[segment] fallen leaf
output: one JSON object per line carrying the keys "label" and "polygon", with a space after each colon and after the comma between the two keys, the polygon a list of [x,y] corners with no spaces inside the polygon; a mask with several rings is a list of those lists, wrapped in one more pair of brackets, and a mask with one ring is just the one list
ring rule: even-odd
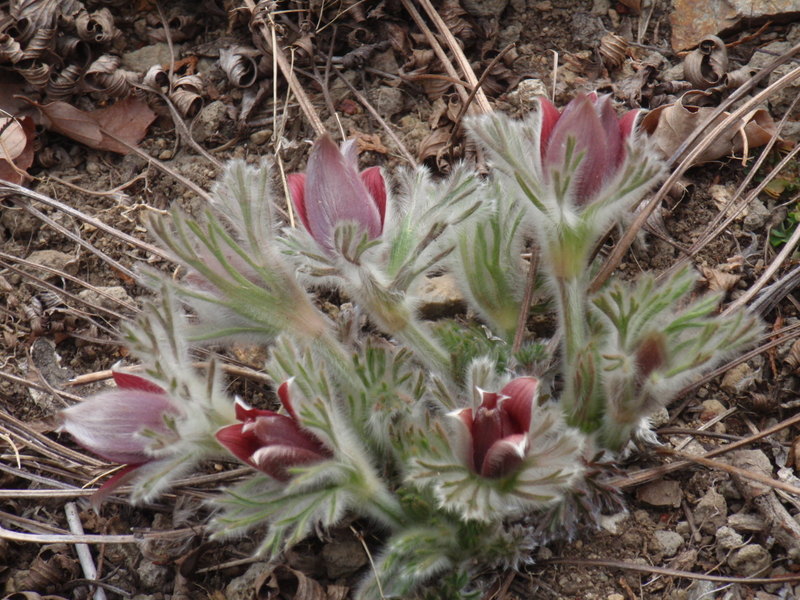
{"label": "fallen leaf", "polygon": [[156,116],[146,103],[130,96],[106,108],[88,112],[79,109],[63,101],[58,101],[43,105],[33,102],[45,119],[45,126],[49,129],[95,149],[112,151],[123,155],[131,152],[127,145],[134,146],[144,137],[150,124],[155,120]]}
{"label": "fallen leaf", "polygon": [[301,572],[282,565],[276,565],[272,570],[262,573],[254,583],[254,597],[260,600],[269,600],[281,598],[292,598],[296,600],[328,600],[328,595],[323,587],[316,581],[308,577]]}
{"label": "fallen leaf", "polygon": [[29,117],[16,118],[9,117],[0,119],[0,179],[17,184],[21,183],[25,177],[25,173],[32,164],[34,156],[33,143],[35,136],[35,125],[33,119]]}
{"label": "fallen leaf", "polygon": [[356,131],[354,134],[356,138],[359,152],[363,152],[370,151],[382,154],[388,154],[389,150],[386,148],[378,134],[368,134]]}
{"label": "fallen leaf", "polygon": [[[641,126],[642,130],[648,133],[664,156],[670,157],[699,124],[707,118],[715,109],[711,107],[702,107],[685,103],[685,97],[675,103],[659,107],[650,112],[642,119]],[[775,133],[776,127],[769,113],[763,109],[758,109],[745,116],[741,121],[739,127],[731,127],[714,140],[693,162],[692,166],[711,161],[740,152],[746,148],[753,148],[765,145]],[[724,112],[709,126],[708,131],[731,114],[730,113]]]}
{"label": "fallen leaf", "polygon": [[702,273],[709,287],[709,290],[714,292],[718,291],[727,292],[731,290],[738,282],[742,276],[724,272],[722,270],[708,267],[701,267]]}

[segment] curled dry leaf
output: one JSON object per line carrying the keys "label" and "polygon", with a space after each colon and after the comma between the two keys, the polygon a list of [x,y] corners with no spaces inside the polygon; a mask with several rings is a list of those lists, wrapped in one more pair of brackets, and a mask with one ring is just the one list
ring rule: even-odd
{"label": "curled dry leaf", "polygon": [[254,48],[249,48],[241,46],[234,46],[220,49],[219,56],[219,63],[221,68],[226,75],[228,79],[235,87],[246,88],[254,84],[258,76],[258,66],[256,60],[260,53]]}
{"label": "curled dry leaf", "polygon": [[[199,26],[196,18],[191,15],[175,15],[168,20],[167,24],[172,42],[182,42],[195,36],[199,30]],[[167,41],[167,32],[160,21],[154,28],[149,30],[147,34],[151,42],[158,43]]]}
{"label": "curled dry leaf", "polygon": [[153,65],[146,72],[142,82],[143,86],[165,93],[169,90],[170,84],[168,72],[161,65]]}
{"label": "curled dry leaf", "polygon": [[18,41],[6,33],[0,33],[0,62],[5,63],[16,63],[23,59],[23,51]]}
{"label": "curled dry leaf", "polygon": [[[664,156],[669,158],[701,122],[705,120],[715,109],[710,107],[702,107],[685,104],[686,94],[682,99],[673,104],[659,107],[647,114],[641,121],[641,129],[648,133]],[[744,149],[764,146],[776,132],[776,126],[768,112],[762,108],[748,114],[740,123],[738,128],[731,128],[724,132],[698,156],[693,165],[704,163],[740,152]],[[730,113],[724,112],[709,126],[708,131],[727,117]]]}
{"label": "curled dry leaf", "polygon": [[262,600],[285,597],[297,600],[328,600],[328,595],[323,587],[315,580],[308,577],[301,572],[283,565],[277,565],[271,570],[266,571],[256,578],[254,584],[253,597]]}
{"label": "curled dry leaf", "polygon": [[17,118],[8,117],[0,119],[0,179],[17,184],[21,183],[25,177],[25,172],[32,164],[34,156],[33,144],[35,137],[35,125],[33,119],[29,117]]}
{"label": "curled dry leaf", "polygon": [[55,46],[55,42],[56,30],[43,28],[37,30],[27,44],[22,56],[22,60],[35,60],[42,59],[47,55],[51,53]]}
{"label": "curled dry leaf", "polygon": [[604,65],[609,69],[615,69],[621,67],[627,56],[627,52],[629,45],[625,39],[613,33],[608,33],[600,39],[598,50]]}
{"label": "curled dry leaf", "polygon": [[79,65],[75,64],[71,64],[59,71],[54,70],[51,74],[50,79],[46,87],[47,96],[52,99],[56,100],[66,98],[77,92],[83,73],[83,68]]}
{"label": "curled dry leaf", "polygon": [[88,90],[94,92],[99,92],[114,97],[123,97],[129,95],[131,88],[131,81],[135,79],[136,75],[119,68],[121,59],[113,55],[102,55],[90,65],[86,72],[84,81]]}
{"label": "curled dry leaf", "polygon": [[144,102],[134,97],[129,97],[108,107],[90,112],[83,111],[65,102],[58,101],[43,105],[32,102],[39,110],[44,118],[47,128],[95,149],[107,150],[126,155],[130,150],[127,145],[134,146],[139,143],[156,116]]}
{"label": "curled dry leaf", "polygon": [[82,11],[75,19],[75,26],[78,37],[85,41],[97,43],[110,43],[119,33],[114,24],[113,16],[108,8],[102,8],[95,12]]}
{"label": "curled dry leaf", "polygon": [[724,43],[719,37],[712,35],[706,37],[699,43],[698,48],[689,53],[684,60],[684,76],[696,89],[706,89],[720,84],[728,69],[728,54]]}
{"label": "curled dry leaf", "polygon": [[53,595],[41,595],[37,592],[31,591],[19,591],[4,596],[2,600],[67,600],[66,597]]}
{"label": "curled dry leaf", "polygon": [[24,60],[16,64],[16,72],[20,75],[32,86],[37,89],[43,89],[48,84],[51,72],[51,65],[33,61]]}
{"label": "curled dry leaf", "polygon": [[786,364],[794,371],[797,371],[800,367],[800,340],[796,340],[792,345],[785,359]]}

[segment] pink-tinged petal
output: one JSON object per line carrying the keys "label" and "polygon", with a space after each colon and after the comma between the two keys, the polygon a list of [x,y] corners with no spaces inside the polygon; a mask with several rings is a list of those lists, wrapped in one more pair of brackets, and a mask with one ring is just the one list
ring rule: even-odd
{"label": "pink-tinged petal", "polygon": [[342,154],[330,136],[324,135],[315,144],[308,162],[304,200],[310,233],[319,244],[329,250],[333,250],[333,232],[338,223],[353,222],[360,224],[371,238],[379,237],[382,229],[381,217],[377,206],[357,171]]}
{"label": "pink-tinged petal", "polygon": [[610,172],[613,172],[621,163],[624,157],[625,147],[625,141],[621,133],[619,119],[611,101],[610,96],[606,95],[601,98],[596,104],[596,109],[600,118],[601,123],[606,134],[606,146],[605,151],[611,159],[611,165]]}
{"label": "pink-tinged petal", "polygon": [[274,411],[252,408],[241,400],[237,398],[235,402],[235,416],[237,420],[244,422],[252,420],[260,416],[274,415],[279,414]]}
{"label": "pink-tinged petal", "polygon": [[527,450],[527,439],[525,435],[521,434],[507,437],[494,443],[489,449],[481,466],[480,474],[484,477],[491,478],[495,478],[510,474],[515,469],[521,464]]}
{"label": "pink-tinged petal", "polygon": [[545,168],[549,170],[563,168],[568,142],[571,138],[575,140],[575,153],[583,153],[583,158],[576,175],[578,180],[575,186],[577,201],[580,205],[588,203],[610,173],[616,168],[616,156],[611,156],[605,147],[607,135],[594,104],[589,97],[584,95],[575,98],[566,107],[553,131],[544,160]]}
{"label": "pink-tinged petal", "polygon": [[294,378],[291,378],[280,385],[277,391],[280,402],[291,418],[298,422],[298,417],[292,403],[290,395],[290,387]]}
{"label": "pink-tinged petal", "polygon": [[291,446],[274,445],[260,448],[250,457],[249,463],[279,481],[287,481],[290,477],[288,469],[294,466],[308,464],[326,459],[326,456],[308,449]]}
{"label": "pink-tinged petal", "polygon": [[135,471],[145,463],[131,464],[125,466],[115,473],[101,485],[101,487],[90,497],[91,505],[95,512],[99,514],[102,503],[119,487],[123,485],[133,478]]}
{"label": "pink-tinged petal", "polygon": [[535,404],[538,392],[539,380],[533,377],[519,377],[508,383],[500,392],[507,397],[502,402],[502,409],[510,418],[513,424],[513,431],[503,433],[505,434],[514,433],[526,433],[530,430],[532,411]]}
{"label": "pink-tinged petal", "polygon": [[625,113],[619,120],[620,133],[624,140],[628,140],[631,136],[635,128],[637,120],[642,111],[635,109]]}
{"label": "pink-tinged petal", "polygon": [[164,434],[171,433],[164,420],[165,414],[178,415],[179,411],[170,401],[166,395],[134,390],[114,390],[102,393],[64,410],[60,414],[61,423],[58,430],[68,432],[79,445],[110,461],[120,463],[138,463],[147,462],[151,458],[146,450],[152,442],[140,434],[144,429]]}
{"label": "pink-tinged petal", "polygon": [[385,221],[385,217],[387,197],[386,185],[380,167],[369,167],[361,172],[360,176],[373,199],[378,209],[380,215],[381,229]]}
{"label": "pink-tinged petal", "polygon": [[553,103],[544,97],[539,97],[539,104],[541,112],[541,116],[542,120],[540,132],[540,148],[542,161],[544,160],[546,151],[551,137],[552,131],[560,117],[560,113]]}
{"label": "pink-tinged petal", "polygon": [[306,449],[321,454],[329,454],[328,450],[320,440],[308,430],[303,429],[292,419],[283,415],[275,415],[267,417],[261,417],[252,422],[245,424],[243,431],[247,433],[252,433],[258,441],[260,446],[283,445]]}
{"label": "pink-tinged petal", "polygon": [[305,174],[291,174],[287,176],[287,186],[296,212],[307,231],[311,232],[311,228],[309,222],[306,210],[305,201]]}
{"label": "pink-tinged petal", "polygon": [[240,460],[253,466],[249,458],[259,449],[260,444],[254,435],[243,433],[243,424],[235,424],[221,428],[215,435],[218,442]]}
{"label": "pink-tinged petal", "polygon": [[500,408],[487,409],[482,406],[477,409],[472,428],[474,465],[478,468],[483,464],[485,457],[491,446],[503,437],[503,420]]}
{"label": "pink-tinged petal", "polygon": [[143,391],[158,394],[164,394],[165,392],[161,387],[142,377],[122,371],[112,370],[112,376],[117,386],[122,389],[127,389]]}

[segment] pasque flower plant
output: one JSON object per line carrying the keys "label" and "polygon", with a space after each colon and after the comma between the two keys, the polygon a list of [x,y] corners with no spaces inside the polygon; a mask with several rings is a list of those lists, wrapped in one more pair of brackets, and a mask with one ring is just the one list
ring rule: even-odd
{"label": "pasque flower plant", "polygon": [[[220,495],[212,524],[218,536],[239,535],[262,523],[269,526],[260,550],[271,555],[354,512],[374,522],[385,546],[357,591],[358,598],[411,597],[428,589],[435,597],[471,597],[473,576],[485,565],[516,565],[555,528],[574,536],[578,522],[553,517],[569,513],[589,524],[603,505],[603,471],[586,465],[599,455],[611,462],[633,437],[647,432],[647,416],[670,401],[685,382],[751,342],[759,331],[758,320],[745,311],[715,315],[719,296],[697,294],[695,275],[687,269],[659,283],[649,274],[634,282],[613,281],[595,295],[588,292],[593,248],[615,222],[622,220],[661,175],[664,166],[635,128],[635,110],[619,118],[610,97],[589,94],[577,96],[561,111],[545,99],[521,122],[498,114],[468,120],[467,129],[489,154],[491,175],[484,179],[462,164],[438,182],[423,168],[396,174],[393,185],[377,166],[360,171],[355,145],[322,136],[311,149],[305,174],[290,174],[287,185],[300,227],[279,223],[269,164],[230,163],[214,190],[215,201],[201,220],[178,213],[152,224],[155,235],[184,269],[183,279],[145,274],[162,298],[129,328],[128,343],[147,369],[147,378],[118,379],[120,390],[105,392],[63,413],[63,426],[81,445],[112,461],[141,465],[131,473],[135,499],[151,497],[201,458],[226,456],[252,466],[254,476]],[[230,397],[213,362],[203,373],[192,364],[192,351],[201,344],[223,345],[241,340],[270,346],[266,369],[278,396],[273,408],[252,407]],[[418,313],[425,276],[446,271],[454,276],[481,325],[424,321]],[[529,277],[556,320],[557,357],[545,354],[548,346],[517,325],[530,308],[523,305],[526,271],[538,261],[521,258],[526,247],[539,258],[540,277]],[[319,290],[335,290],[350,303],[323,313],[315,297]]]}

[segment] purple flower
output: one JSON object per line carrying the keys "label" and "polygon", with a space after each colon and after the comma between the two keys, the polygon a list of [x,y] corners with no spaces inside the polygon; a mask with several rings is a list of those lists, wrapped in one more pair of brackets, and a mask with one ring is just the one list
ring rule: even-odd
{"label": "purple flower", "polygon": [[146,431],[167,435],[173,434],[164,417],[178,416],[182,413],[174,404],[164,390],[144,378],[131,374],[114,371],[113,376],[118,389],[102,392],[60,412],[60,431],[67,431],[80,446],[111,462],[139,466],[154,459],[147,450],[153,444],[153,439],[141,434]]}
{"label": "purple flower", "polygon": [[238,401],[235,408],[237,418],[241,423],[228,426],[219,430],[216,435],[217,440],[234,455],[242,461],[280,481],[287,481],[291,476],[288,470],[293,466],[307,464],[320,461],[332,456],[330,450],[313,434],[300,425],[289,395],[290,381],[282,384],[278,390],[278,396],[288,415],[284,415],[268,410],[250,409]]}
{"label": "purple flower", "polygon": [[316,141],[312,149],[305,174],[291,174],[286,178],[294,206],[304,226],[314,239],[329,253],[334,250],[333,236],[336,226],[344,221],[358,223],[373,240],[381,235],[384,223],[387,195],[386,186],[379,167],[372,167],[358,173],[357,153],[354,141],[345,142],[340,149],[327,134]]}
{"label": "purple flower", "polygon": [[598,97],[596,92],[577,96],[560,112],[548,99],[540,98],[542,117],[540,140],[540,153],[546,176],[555,170],[563,170],[568,140],[574,139],[575,153],[585,153],[577,171],[576,200],[579,206],[590,203],[606,182],[614,176],[626,158],[626,143],[633,131],[638,111],[633,109],[618,119],[609,96]]}
{"label": "purple flower", "polygon": [[528,450],[528,435],[538,390],[538,379],[531,377],[520,377],[509,382],[499,393],[481,392],[482,402],[475,412],[470,408],[459,410],[453,415],[460,430],[458,437],[461,441],[458,451],[470,469],[484,477],[491,478],[498,478],[509,474],[520,465]]}

